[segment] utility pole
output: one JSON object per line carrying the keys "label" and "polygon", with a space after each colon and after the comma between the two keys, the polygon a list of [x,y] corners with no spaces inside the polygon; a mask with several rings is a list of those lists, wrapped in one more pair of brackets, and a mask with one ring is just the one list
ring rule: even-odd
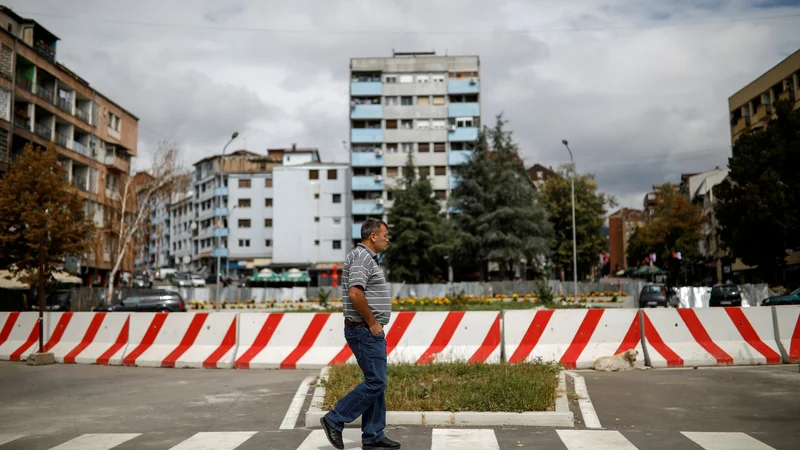
{"label": "utility pole", "polygon": [[575,199],[574,184],[576,173],[576,169],[572,153],[568,145],[568,142],[565,138],[562,142],[568,150],[570,157],[572,168],[571,186],[572,208],[572,223],[573,245],[573,280],[574,294],[577,298],[578,291],[577,286],[577,280],[578,276],[577,269],[576,234],[575,205]]}

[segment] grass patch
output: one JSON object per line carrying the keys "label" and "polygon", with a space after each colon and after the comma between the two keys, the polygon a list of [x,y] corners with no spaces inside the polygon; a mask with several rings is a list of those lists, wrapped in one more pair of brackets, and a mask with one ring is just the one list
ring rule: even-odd
{"label": "grass patch", "polygon": [[[534,362],[515,364],[487,364],[439,363],[426,365],[392,364],[388,366],[388,384],[386,393],[387,411],[445,411],[516,412],[553,410],[560,367],[553,363]],[[331,410],[336,402],[363,380],[362,372],[356,364],[333,366],[324,385],[326,392],[323,409]]]}

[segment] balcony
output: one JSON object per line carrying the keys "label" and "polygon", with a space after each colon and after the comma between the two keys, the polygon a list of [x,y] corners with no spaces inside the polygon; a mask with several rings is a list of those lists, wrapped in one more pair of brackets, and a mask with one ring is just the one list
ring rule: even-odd
{"label": "balcony", "polygon": [[384,211],[384,205],[376,203],[376,200],[368,199],[370,200],[354,200],[352,203],[352,214],[357,215],[382,215]]}
{"label": "balcony", "polygon": [[372,82],[351,82],[351,96],[378,96],[382,95],[382,83],[379,81]]}
{"label": "balcony", "polygon": [[478,138],[478,127],[460,127],[453,131],[448,131],[448,140],[452,142],[467,142],[476,141]]}
{"label": "balcony", "polygon": [[736,135],[743,132],[748,130],[750,125],[750,117],[742,117],[732,126],[732,134]]}
{"label": "balcony", "polygon": [[69,136],[62,133],[61,133],[56,132],[56,143],[61,146],[66,148],[70,148],[68,146],[69,140]]}
{"label": "balcony", "polygon": [[105,158],[104,163],[107,167],[118,170],[122,172],[127,173],[129,169],[129,163],[125,159],[118,157],[114,155],[106,155]]}
{"label": "balcony", "polygon": [[220,257],[227,258],[228,254],[228,249],[226,248],[218,248],[220,249],[215,249],[211,252],[211,256],[214,257]]}
{"label": "balcony", "polygon": [[52,104],[54,103],[54,94],[53,90],[37,84],[36,91],[36,95],[40,98]]}
{"label": "balcony", "polygon": [[213,189],[213,195],[214,197],[223,196],[227,196],[229,195],[229,191],[227,187],[218,187]]}
{"label": "balcony", "polygon": [[75,108],[75,116],[82,121],[88,124],[90,124],[89,113],[88,111],[85,111],[79,108]]}
{"label": "balcony", "polygon": [[88,147],[84,144],[78,141],[73,141],[73,151],[80,154],[87,156],[89,156],[89,152]]}
{"label": "balcony", "polygon": [[72,114],[72,103],[70,100],[58,97],[57,102],[56,101],[56,106],[63,111],[69,114]]}
{"label": "balcony", "polygon": [[382,191],[384,188],[384,182],[381,176],[352,176],[352,185],[351,189],[354,191]]}
{"label": "balcony", "polygon": [[52,139],[52,128],[46,126],[38,123],[36,123],[35,126],[35,133],[39,136],[49,141]]}
{"label": "balcony", "polygon": [[464,164],[469,161],[472,156],[472,151],[468,150],[451,150],[448,155],[448,164],[451,166],[455,166],[459,165]]}
{"label": "balcony", "polygon": [[465,94],[480,93],[480,81],[475,81],[473,82],[469,79],[459,79],[455,80],[448,80],[448,94]]}
{"label": "balcony", "polygon": [[20,72],[16,72],[16,86],[27,92],[33,93],[33,85],[32,81],[26,78]]}
{"label": "balcony", "polygon": [[354,239],[360,239],[361,237],[361,229],[362,223],[353,223],[351,226],[351,238]]}
{"label": "balcony", "polygon": [[86,178],[74,177],[73,179],[73,183],[79,190],[83,191],[88,192],[87,183]]}
{"label": "balcony", "polygon": [[384,165],[384,159],[382,155],[378,155],[374,152],[353,152],[351,155],[351,167],[375,167]]}
{"label": "balcony", "polygon": [[31,131],[31,126],[30,119],[23,118],[18,116],[14,116],[14,122],[15,126],[25,129],[27,131]]}
{"label": "balcony", "polygon": [[214,208],[214,216],[219,217],[227,217],[228,215],[228,209],[226,208]]}
{"label": "balcony", "polygon": [[379,143],[383,142],[383,130],[379,128],[356,128],[351,130],[351,143]]}
{"label": "balcony", "polygon": [[215,228],[213,234],[214,237],[226,237],[230,234],[228,228]]}
{"label": "balcony", "polygon": [[460,184],[461,180],[461,178],[456,176],[450,176],[449,179],[449,184],[448,186],[450,190],[454,189]]}
{"label": "balcony", "polygon": [[480,117],[480,103],[450,103],[448,106],[448,117]]}
{"label": "balcony", "polygon": [[383,105],[379,104],[359,104],[351,106],[351,119],[380,119],[383,114]]}

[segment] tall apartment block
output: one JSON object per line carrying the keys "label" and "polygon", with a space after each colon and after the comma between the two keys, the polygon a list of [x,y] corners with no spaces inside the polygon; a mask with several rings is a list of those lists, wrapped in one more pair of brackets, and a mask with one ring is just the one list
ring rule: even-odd
{"label": "tall apartment block", "polygon": [[[100,231],[98,240],[89,253],[71,258],[65,263],[69,270],[78,271],[85,281],[104,282],[114,262],[115,232],[120,224],[112,206],[119,201],[119,186],[123,185],[130,171],[130,163],[137,151],[138,118],[94,89],[89,83],[57,61],[57,37],[34,20],[22,17],[6,7],[0,6],[0,119],[0,175],[9,169],[28,142],[44,148],[53,141],[59,154],[59,162],[66,171],[67,181],[77,187],[78,193],[85,202],[87,215],[91,217]],[[121,271],[133,271],[134,252],[129,252],[129,257],[122,262]]]}
{"label": "tall apartment block", "polygon": [[469,159],[479,132],[481,111],[480,102],[480,62],[478,56],[437,56],[434,52],[416,53],[403,53],[395,52],[392,57],[374,58],[353,58],[350,62],[350,164],[351,168],[350,187],[351,198],[349,203],[351,224],[349,244],[354,245],[360,240],[360,224],[369,216],[385,218],[392,205],[393,198],[389,189],[396,186],[409,153],[413,154],[420,175],[427,175],[444,209],[451,191],[459,181],[452,170]]}

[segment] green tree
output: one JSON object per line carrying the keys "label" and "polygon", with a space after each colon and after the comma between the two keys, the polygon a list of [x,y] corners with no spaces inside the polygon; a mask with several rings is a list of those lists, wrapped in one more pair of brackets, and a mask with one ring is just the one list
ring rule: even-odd
{"label": "green tree", "polygon": [[442,281],[442,269],[445,264],[445,256],[452,246],[452,235],[447,232],[446,221],[429,180],[424,176],[418,178],[412,155],[410,152],[398,187],[392,190],[394,202],[388,216],[389,228],[392,239],[391,245],[387,248],[387,264],[391,280],[413,283]]}
{"label": "green tree", "polygon": [[[577,260],[579,279],[591,272],[592,267],[598,264],[598,257],[606,249],[606,242],[600,231],[606,219],[607,209],[616,206],[615,198],[606,194],[597,192],[597,186],[593,174],[576,175],[575,184],[575,209]],[[569,165],[560,168],[556,176],[547,181],[541,197],[550,215],[550,221],[555,231],[553,259],[559,269],[564,271],[565,279],[573,279],[573,265],[572,204],[571,182],[572,169]]]}
{"label": "green tree", "polygon": [[[29,143],[21,156],[4,178],[0,179],[0,256],[0,266],[30,284],[37,287],[40,319],[45,307],[45,288],[53,273],[60,270],[66,256],[85,253],[94,225],[84,216],[84,203],[76,190],[67,183],[66,172],[58,165],[58,155],[52,142],[46,151],[36,150]],[[39,351],[42,352],[43,336],[40,320]]]}
{"label": "green tree", "polygon": [[719,236],[734,258],[739,258],[746,264],[757,267],[763,278],[769,281],[777,281],[777,275],[786,263],[787,251],[800,249],[800,177],[797,172],[800,165],[800,110],[793,111],[790,103],[782,101],[775,104],[776,115],[769,123],[765,131],[741,136],[734,145],[728,166],[730,170],[728,178],[713,189],[716,199],[715,213],[719,224]]}
{"label": "green tree", "polygon": [[549,245],[553,232],[545,209],[536,202],[536,191],[526,172],[511,132],[504,129],[507,122],[498,116],[494,128],[483,128],[472,156],[468,162],[456,168],[456,174],[461,180],[452,192],[451,203],[454,209],[454,223],[462,247],[456,257],[459,262],[480,265],[484,280],[488,262],[497,262],[508,271],[510,276],[521,261],[532,262],[536,256],[549,254]]}

